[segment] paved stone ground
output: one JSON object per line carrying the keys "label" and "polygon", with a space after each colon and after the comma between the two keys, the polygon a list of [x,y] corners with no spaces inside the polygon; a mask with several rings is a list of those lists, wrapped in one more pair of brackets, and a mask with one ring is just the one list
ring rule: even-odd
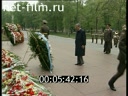
{"label": "paved stone ground", "polygon": [[[57,96],[126,96],[126,71],[125,74],[123,76],[116,81],[115,86],[117,89],[117,91],[112,91],[109,89],[108,82],[111,77],[116,73],[118,62],[117,57],[119,50],[113,46],[112,51],[111,49],[111,54],[104,54],[103,51],[103,45],[100,44],[100,41],[98,41],[98,44],[93,43],[92,44],[90,39],[87,40],[86,50],[86,54],[84,57],[85,64],[81,66],[74,65],[76,62],[76,58],[74,55],[74,39],[68,38],[59,37],[55,36],[49,36],[49,40],[52,47],[53,62],[54,68],[52,72],[52,73],[45,71],[40,67],[40,63],[38,59],[38,58],[33,59],[28,62],[28,67],[25,69],[31,71],[29,72],[38,76],[41,75],[60,75],[58,76],[65,75],[89,75],[89,83],[64,83],[45,83],[44,86]],[[25,42],[16,46],[12,46],[12,44],[8,41],[6,41],[2,42],[2,48],[9,50],[20,56],[22,61],[26,63],[30,57],[30,56],[32,53],[29,48],[28,43],[27,35],[26,32],[24,32],[25,36]]]}

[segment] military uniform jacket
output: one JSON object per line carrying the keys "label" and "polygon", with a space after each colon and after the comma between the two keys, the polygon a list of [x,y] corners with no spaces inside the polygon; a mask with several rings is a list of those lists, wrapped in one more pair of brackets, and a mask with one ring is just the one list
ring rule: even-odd
{"label": "military uniform jacket", "polygon": [[126,31],[125,31],[123,32],[122,32],[120,36],[119,43],[118,48],[119,46],[119,51],[118,60],[121,60],[126,61]]}
{"label": "military uniform jacket", "polygon": [[40,30],[40,32],[45,34],[49,35],[49,27],[47,25],[43,25]]}
{"label": "military uniform jacket", "polygon": [[104,36],[104,41],[111,41],[113,37],[112,29],[105,29]]}

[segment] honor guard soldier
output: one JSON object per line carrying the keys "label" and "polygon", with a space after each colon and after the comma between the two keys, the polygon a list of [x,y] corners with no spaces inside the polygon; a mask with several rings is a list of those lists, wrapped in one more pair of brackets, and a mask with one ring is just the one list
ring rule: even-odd
{"label": "honor guard soldier", "polygon": [[44,36],[48,39],[49,31],[49,27],[47,25],[48,22],[45,20],[41,21],[43,22],[43,24],[40,30],[41,33],[45,35]]}

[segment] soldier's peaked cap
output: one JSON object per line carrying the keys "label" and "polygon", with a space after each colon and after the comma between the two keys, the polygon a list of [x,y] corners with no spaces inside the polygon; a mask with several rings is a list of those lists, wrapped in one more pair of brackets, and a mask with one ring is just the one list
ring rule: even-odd
{"label": "soldier's peaked cap", "polygon": [[106,24],[109,26],[111,26],[111,24]]}
{"label": "soldier's peaked cap", "polygon": [[41,21],[46,24],[49,23],[45,20]]}

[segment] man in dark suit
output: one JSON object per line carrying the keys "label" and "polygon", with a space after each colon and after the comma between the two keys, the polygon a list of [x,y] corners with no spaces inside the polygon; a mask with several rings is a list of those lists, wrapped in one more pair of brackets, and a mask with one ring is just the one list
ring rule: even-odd
{"label": "man in dark suit", "polygon": [[126,57],[126,28],[124,25],[125,29],[124,27],[120,37],[119,44],[119,55],[118,56],[119,64],[117,68],[117,73],[110,79],[109,83],[108,83],[111,90],[116,91],[116,88],[114,86],[115,81],[121,76],[123,75],[126,68],[126,60],[127,62]]}
{"label": "man in dark suit", "polygon": [[47,25],[47,21],[45,20],[43,20],[43,25],[40,30],[41,33],[45,35],[44,36],[48,39],[49,31],[49,27]]}
{"label": "man in dark suit", "polygon": [[104,34],[104,42],[105,40],[104,46],[104,50],[105,54],[109,54],[111,52],[112,44],[112,40],[113,36],[112,29],[109,27],[112,25],[108,24],[107,23],[106,28]]}
{"label": "man in dark suit", "polygon": [[84,64],[83,56],[85,55],[85,50],[86,40],[86,36],[85,31],[81,29],[80,24],[79,23],[75,25],[75,28],[77,32],[76,34],[75,43],[75,56],[77,56],[77,63],[74,65],[80,65]]}

